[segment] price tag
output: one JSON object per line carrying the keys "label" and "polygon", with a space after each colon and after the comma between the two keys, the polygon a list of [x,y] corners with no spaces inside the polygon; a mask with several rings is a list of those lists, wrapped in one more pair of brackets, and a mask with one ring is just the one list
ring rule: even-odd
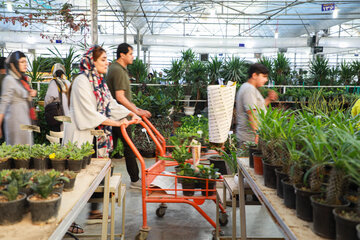
{"label": "price tag", "polygon": [[40,133],[40,128],[39,126],[31,125],[27,125],[21,124],[20,127],[21,130],[26,130],[30,132],[34,131]]}
{"label": "price tag", "polygon": [[91,130],[91,135],[96,136],[105,136],[105,134],[103,130]]}
{"label": "price tag", "polygon": [[67,116],[54,116],[54,119],[60,122],[66,122],[71,123],[71,118]]}
{"label": "price tag", "polygon": [[54,143],[60,143],[60,138],[55,137],[47,135],[46,134],[46,138],[49,142]]}
{"label": "price tag", "polygon": [[63,131],[59,132],[50,131],[50,136],[58,138],[63,138],[64,136],[64,132]]}

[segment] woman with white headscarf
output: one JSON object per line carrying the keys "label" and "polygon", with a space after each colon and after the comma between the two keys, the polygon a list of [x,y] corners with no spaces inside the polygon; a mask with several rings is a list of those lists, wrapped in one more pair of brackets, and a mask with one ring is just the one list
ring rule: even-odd
{"label": "woman with white headscarf", "polygon": [[[68,95],[68,91],[70,86],[70,82],[66,78],[65,73],[65,69],[63,65],[57,62],[52,68],[52,72],[53,78],[50,82],[45,96],[44,103],[45,107],[52,103],[56,102],[61,104],[63,115],[68,116],[69,114]],[[53,121],[49,122],[46,116],[46,119],[50,130],[57,132],[63,130],[63,124],[59,122]],[[51,124],[51,122],[58,123],[55,125]],[[61,94],[61,99],[60,97]]]}
{"label": "woman with white headscarf", "polygon": [[36,90],[32,89],[25,74],[27,67],[27,60],[25,54],[19,51],[15,51],[6,59],[7,74],[2,83],[2,88],[0,108],[0,126],[4,120],[4,132],[3,134],[0,127],[0,138],[4,134],[5,138],[6,143],[10,145],[23,144],[33,145],[33,137],[32,132],[20,129],[20,125],[30,125],[37,120],[36,113],[33,105],[32,98],[36,96],[37,92]]}

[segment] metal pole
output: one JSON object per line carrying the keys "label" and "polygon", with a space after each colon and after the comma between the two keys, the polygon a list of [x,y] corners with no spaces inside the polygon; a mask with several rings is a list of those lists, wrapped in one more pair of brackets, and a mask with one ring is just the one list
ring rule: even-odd
{"label": "metal pole", "polygon": [[128,42],[127,41],[127,14],[128,13],[124,12],[124,43]]}
{"label": "metal pole", "polygon": [[98,11],[97,0],[91,0],[90,8],[91,12],[91,34],[92,44],[98,44]]}
{"label": "metal pole", "polygon": [[137,29],[137,58],[140,59],[140,31],[141,30]]}

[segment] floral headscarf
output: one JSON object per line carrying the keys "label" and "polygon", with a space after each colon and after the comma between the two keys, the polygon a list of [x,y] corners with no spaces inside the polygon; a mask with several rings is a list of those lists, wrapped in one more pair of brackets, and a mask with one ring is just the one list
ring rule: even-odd
{"label": "floral headscarf", "polygon": [[[93,56],[93,50],[99,46],[93,46],[84,54],[80,62],[80,73],[84,73],[87,77],[93,88],[93,92],[96,98],[97,104],[97,111],[102,114],[109,118],[111,114],[110,106],[111,98],[111,94],[104,80],[103,75],[98,73],[98,72],[95,68]],[[99,130],[103,130],[106,136],[100,136],[97,141],[98,149],[106,148],[106,153],[108,153],[113,147],[112,130],[112,126],[107,126],[101,125],[96,128]]]}

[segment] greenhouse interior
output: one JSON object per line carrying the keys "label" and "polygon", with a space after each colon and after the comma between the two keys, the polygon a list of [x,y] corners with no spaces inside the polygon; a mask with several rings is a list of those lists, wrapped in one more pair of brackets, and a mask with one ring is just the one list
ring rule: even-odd
{"label": "greenhouse interior", "polygon": [[196,240],[219,239],[315,240],[319,239],[360,240],[360,0],[331,1],[309,0],[171,0],[167,1],[149,0],[2,0],[0,7],[0,239],[9,240],[77,239]]}

